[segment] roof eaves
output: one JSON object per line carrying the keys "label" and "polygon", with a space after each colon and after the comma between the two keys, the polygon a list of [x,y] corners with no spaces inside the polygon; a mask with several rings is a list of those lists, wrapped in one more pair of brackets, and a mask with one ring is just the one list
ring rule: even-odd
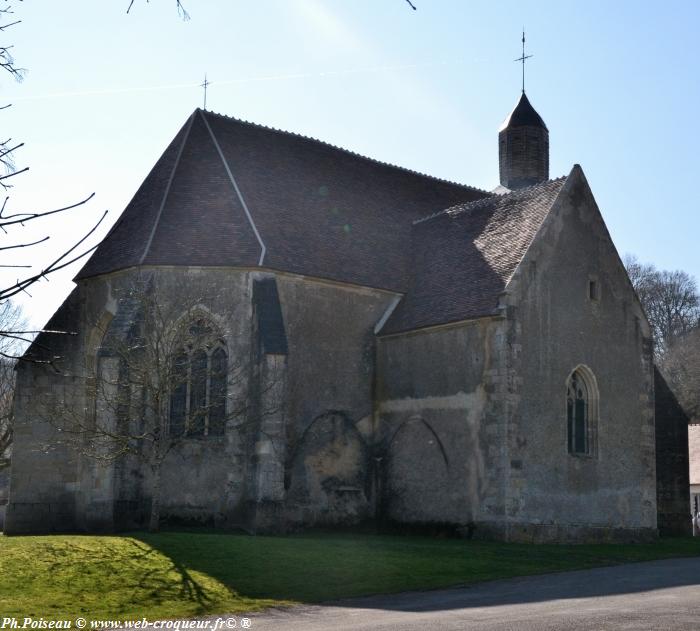
{"label": "roof eaves", "polygon": [[478,320],[503,318],[503,310],[499,307],[492,310],[473,314],[466,317],[455,318],[441,322],[437,322],[414,325],[392,330],[385,331],[386,323],[379,331],[374,333],[378,337],[385,337],[408,334],[426,331],[433,329],[452,327],[470,323]]}

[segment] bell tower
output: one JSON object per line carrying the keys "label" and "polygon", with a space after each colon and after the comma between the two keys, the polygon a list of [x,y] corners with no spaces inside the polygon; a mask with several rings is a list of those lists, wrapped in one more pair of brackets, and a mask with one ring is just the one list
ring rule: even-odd
{"label": "bell tower", "polygon": [[533,107],[525,93],[524,73],[525,61],[532,55],[525,55],[525,35],[523,31],[522,43],[523,47],[522,57],[516,60],[523,63],[523,74],[522,93],[519,101],[499,129],[499,168],[501,185],[511,190],[532,185],[549,179],[549,141],[548,130],[543,120]]}

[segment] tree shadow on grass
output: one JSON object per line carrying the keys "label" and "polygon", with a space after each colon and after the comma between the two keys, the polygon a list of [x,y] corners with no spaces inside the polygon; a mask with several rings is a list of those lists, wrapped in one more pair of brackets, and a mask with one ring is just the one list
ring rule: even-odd
{"label": "tree shadow on grass", "polygon": [[[225,586],[235,598],[249,601],[254,606],[284,605],[293,602],[317,602],[317,598],[310,597],[315,590],[308,587],[317,581],[311,569],[316,567],[316,573],[323,579],[324,573],[317,563],[319,559],[307,550],[291,544],[288,537],[253,536],[245,534],[200,529],[191,531],[167,530],[155,534],[142,532],[130,533],[130,536],[152,547],[168,558],[183,576],[193,573],[207,576]],[[295,550],[290,554],[290,547]]]}
{"label": "tree shadow on grass", "polygon": [[[177,532],[178,538],[175,545],[168,545],[168,534],[130,533],[127,539],[133,544],[140,553],[147,550],[158,555],[167,565],[143,575],[140,584],[146,579],[150,580],[155,590],[160,586],[161,591],[158,595],[186,602],[195,607],[195,613],[202,614],[229,611],[254,610],[269,606],[285,604],[266,594],[242,593],[237,587],[237,582],[231,580],[231,574],[221,568],[236,566],[236,555],[227,555],[221,549],[201,541],[202,531],[190,534]],[[213,536],[219,541],[219,534]]]}
{"label": "tree shadow on grass", "polygon": [[[169,603],[178,603],[178,609],[193,614],[206,614],[219,603],[224,604],[233,594],[228,588],[207,577],[197,577],[185,563],[170,557],[146,543],[130,537],[66,537],[59,540],[41,542],[37,551],[42,573],[51,576],[54,584],[65,585],[66,597],[71,598],[78,610],[91,611],[95,605],[107,609],[114,615],[152,611],[154,607],[165,606]],[[104,599],[100,602],[101,594],[113,605],[107,606]]]}

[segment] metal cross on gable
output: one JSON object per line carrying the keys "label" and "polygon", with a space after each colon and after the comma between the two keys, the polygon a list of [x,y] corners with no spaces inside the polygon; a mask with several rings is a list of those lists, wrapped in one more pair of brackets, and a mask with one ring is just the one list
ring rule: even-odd
{"label": "metal cross on gable", "polygon": [[206,110],[207,104],[207,89],[210,84],[211,86],[211,82],[208,82],[206,72],[204,82],[199,87],[203,87],[204,93],[204,100],[203,109]]}
{"label": "metal cross on gable", "polygon": [[522,61],[522,93],[525,94],[525,60],[530,58],[534,55],[525,55],[525,32],[523,28],[522,39],[522,56],[513,61]]}

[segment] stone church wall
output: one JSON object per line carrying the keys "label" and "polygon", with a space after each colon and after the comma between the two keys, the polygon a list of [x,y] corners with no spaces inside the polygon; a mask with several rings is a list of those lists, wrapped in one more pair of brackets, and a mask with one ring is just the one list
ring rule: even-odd
{"label": "stone church wall", "polygon": [[[647,538],[657,533],[652,345],[646,322],[581,173],[575,171],[502,298],[501,315],[377,339],[373,330],[397,297],[393,293],[258,269],[196,268],[152,268],[164,305],[194,301],[225,338],[231,373],[238,375],[228,393],[248,403],[243,411],[228,420],[225,436],[186,439],[169,454],[162,471],[162,514],[167,520],[265,531],[317,525],[349,525],[371,519],[414,524],[451,524],[467,535],[541,541]],[[67,400],[79,407],[101,406],[90,392],[91,380],[98,371],[114,374],[118,367],[104,348],[104,329],[125,335],[118,295],[136,276],[132,269],[81,282],[49,326],[78,334],[53,337],[50,345],[59,369],[28,363],[19,369],[16,438],[6,524],[7,532],[106,530],[142,525],[150,503],[150,471],[134,456],[102,466],[67,449],[45,419],[52,402]],[[567,450],[566,382],[579,365],[595,376],[597,421],[591,431],[592,453],[572,456]],[[271,304],[280,318],[259,312]],[[263,327],[277,326],[267,341]],[[255,286],[267,292],[256,303]]]}
{"label": "stone church wall", "polygon": [[[510,540],[595,540],[647,538],[656,534],[656,503],[652,347],[648,326],[580,169],[575,170],[516,274],[505,300],[509,324],[508,341],[512,404],[508,429],[509,467],[506,506]],[[591,401],[591,415],[598,409],[598,420],[589,427],[591,454],[571,455],[567,448],[567,378],[580,365],[593,374],[599,392]]]}
{"label": "stone church wall", "polygon": [[[230,410],[224,435],[183,439],[164,462],[162,477],[162,509],[165,518],[177,522],[235,526],[244,523],[246,519],[244,504],[256,490],[246,485],[254,466],[253,457],[259,420],[254,418],[255,408],[251,407],[239,413]],[[174,301],[183,300],[185,304],[202,302],[203,311],[224,336],[229,360],[229,405],[238,409],[244,399],[255,400],[255,390],[259,359],[253,346],[253,330],[251,296],[251,280],[247,271],[193,268],[186,272],[174,270],[159,273],[158,280],[161,290]],[[149,487],[148,471],[144,470],[143,482],[138,490],[142,493]],[[133,491],[125,494],[125,499],[133,498]]]}
{"label": "stone church wall", "polygon": [[290,526],[333,524],[350,525],[375,517],[375,498],[373,392],[375,377],[375,341],[374,328],[394,299],[394,293],[284,275],[276,275],[289,348],[288,360],[287,453],[285,467],[285,519]]}
{"label": "stone church wall", "polygon": [[503,447],[505,436],[505,377],[502,372],[505,337],[504,321],[498,317],[411,333],[380,338],[378,345],[377,417],[378,421],[377,443],[380,447],[382,517],[392,522],[423,524],[447,524],[458,527],[466,535],[487,536],[500,533],[504,516],[503,483],[506,463]]}
{"label": "stone church wall", "polygon": [[[83,343],[82,335],[40,336],[39,343],[51,343],[51,354],[42,353],[41,361],[46,361],[56,355],[55,365],[19,362],[17,369],[13,455],[10,473],[10,495],[6,513],[5,532],[10,533],[71,531],[77,528],[76,506],[79,487],[78,465],[80,460],[75,452],[59,443],[56,431],[45,419],[51,419],[51,402],[55,397],[81,404],[83,392],[78,353]],[[51,319],[49,329],[75,331],[67,325],[77,320],[81,312],[81,298],[77,288],[68,297],[61,308],[63,317]]]}
{"label": "stone church wall", "polygon": [[[51,338],[52,352],[60,357],[58,371],[36,364],[25,364],[19,375],[16,439],[7,532],[88,530],[100,531],[144,525],[150,506],[151,472],[144,459],[130,456],[103,464],[63,446],[40,403],[50,406],[63,400],[98,409],[102,419],[115,412],[89,394],[96,373],[117,375],[118,361],[104,352],[105,334],[125,336],[133,314],[125,313],[118,297],[138,279],[153,273],[163,308],[196,305],[225,337],[231,373],[238,376],[229,385],[229,395],[237,402],[245,401],[245,411],[227,421],[226,435],[184,439],[170,452],[162,467],[162,517],[169,523],[196,523],[274,531],[300,525],[353,523],[374,517],[372,462],[372,396],[374,380],[374,327],[394,299],[392,293],[256,270],[171,268],[121,272],[81,282],[61,311],[55,328],[80,331],[78,335]],[[254,282],[273,278],[279,298],[287,349],[265,349],[260,337],[260,314],[256,314],[252,296]]]}
{"label": "stone church wall", "polygon": [[76,492],[78,488],[78,456],[69,449],[55,445],[55,433],[51,426],[42,422],[31,422],[31,416],[38,399],[42,399],[60,390],[63,396],[71,396],[75,383],[69,378],[59,380],[46,369],[39,368],[32,372],[24,366],[19,366],[17,380],[13,456],[10,483],[10,501],[7,507],[5,526],[5,533],[70,531],[76,529]]}

